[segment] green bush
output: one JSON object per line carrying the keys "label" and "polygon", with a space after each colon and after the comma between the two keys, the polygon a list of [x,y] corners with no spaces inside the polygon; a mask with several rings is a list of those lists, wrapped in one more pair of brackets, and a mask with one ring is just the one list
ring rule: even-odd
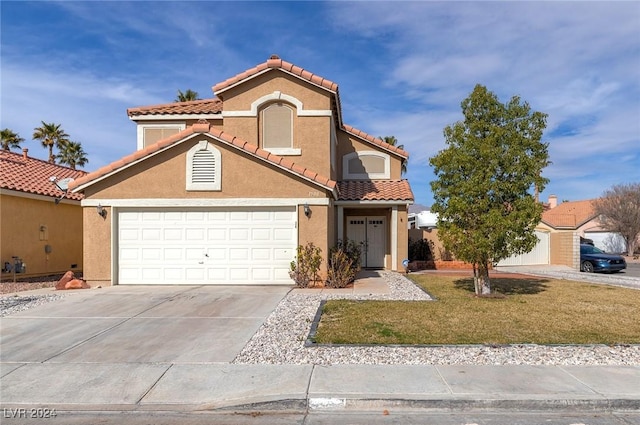
{"label": "green bush", "polygon": [[294,280],[296,287],[306,288],[312,286],[312,283],[319,281],[318,271],[322,262],[322,250],[311,242],[310,242],[305,246],[299,245],[297,248],[297,252],[296,261],[291,261],[289,275]]}
{"label": "green bush", "polygon": [[409,245],[408,252],[410,261],[430,261],[434,260],[432,250],[433,242],[426,239],[423,239],[415,241],[409,239]]}

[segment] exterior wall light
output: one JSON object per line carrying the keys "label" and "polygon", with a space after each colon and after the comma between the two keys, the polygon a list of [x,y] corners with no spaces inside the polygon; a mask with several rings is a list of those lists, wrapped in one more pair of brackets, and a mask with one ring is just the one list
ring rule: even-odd
{"label": "exterior wall light", "polygon": [[107,210],[100,204],[96,207],[97,213],[97,214],[103,218],[104,219],[106,219],[107,214]]}
{"label": "exterior wall light", "polygon": [[304,213],[306,217],[310,217],[310,216],[312,212],[310,207],[308,203],[305,203],[304,206]]}

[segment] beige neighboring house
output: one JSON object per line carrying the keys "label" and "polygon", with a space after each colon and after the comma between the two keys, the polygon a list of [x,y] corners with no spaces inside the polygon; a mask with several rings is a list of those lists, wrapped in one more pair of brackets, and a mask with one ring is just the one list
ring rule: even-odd
{"label": "beige neighboring house", "polygon": [[568,201],[557,204],[556,196],[550,196],[547,210],[542,215],[542,219],[539,228],[549,231],[551,236],[551,264],[563,264],[579,269],[579,250],[580,238],[590,239],[596,247],[610,253],[622,253],[626,251],[626,244],[623,238],[617,233],[608,231],[598,219],[593,207],[594,200]]}
{"label": "beige neighboring house", "polygon": [[[401,167],[409,154],[343,122],[338,84],[274,56],[265,62],[215,85],[212,99],[133,108],[127,114],[137,126],[137,149],[131,154],[70,184],[74,194],[83,194],[84,246],[84,277],[92,286],[122,284],[292,284],[288,271],[296,253],[296,247],[311,242],[322,249],[324,258],[337,241],[348,238],[364,246],[363,267],[402,271],[402,261],[407,255],[407,206],[414,202],[409,182],[401,178]],[[98,207],[107,212],[104,216],[97,214]]]}
{"label": "beige neighboring house", "polygon": [[[0,150],[0,260],[2,267],[2,281],[13,279],[15,271],[19,271],[24,266],[22,271],[14,276],[20,278],[61,274],[69,270],[76,272],[83,271],[83,228],[82,209],[80,204],[82,193],[67,193],[63,190],[71,179],[79,179],[87,173],[37,159],[28,156],[28,150],[24,149],[22,153]],[[15,268],[17,262],[19,267]]]}

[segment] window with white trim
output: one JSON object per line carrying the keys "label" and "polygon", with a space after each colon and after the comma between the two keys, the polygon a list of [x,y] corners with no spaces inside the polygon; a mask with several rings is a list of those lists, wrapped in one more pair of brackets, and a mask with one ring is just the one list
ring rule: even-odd
{"label": "window with white trim", "polygon": [[343,156],[343,179],[348,180],[390,179],[390,159],[389,155],[375,151],[360,151],[358,152],[353,152]]}
{"label": "window with white trim", "polygon": [[280,102],[275,102],[268,105],[260,111],[261,139],[261,148],[277,155],[296,155],[300,154],[300,149],[293,148],[294,142],[294,108],[286,103]]}
{"label": "window with white trim", "polygon": [[195,191],[221,191],[221,152],[211,143],[203,140],[189,150],[186,157],[186,168],[187,172],[186,181],[186,190]]}
{"label": "window with white trim", "polygon": [[182,123],[173,123],[169,124],[138,124],[137,129],[138,149],[142,149],[155,143],[165,138],[169,137],[178,133],[186,128],[186,124]]}

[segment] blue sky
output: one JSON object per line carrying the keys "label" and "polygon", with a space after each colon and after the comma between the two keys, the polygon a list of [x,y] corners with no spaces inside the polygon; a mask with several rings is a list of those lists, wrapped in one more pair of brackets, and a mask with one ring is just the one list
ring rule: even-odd
{"label": "blue sky", "polygon": [[84,170],[92,171],[136,150],[135,124],[127,118],[126,108],[174,101],[177,90],[195,89],[201,97],[212,97],[211,86],[262,62],[273,54],[339,84],[344,122],[375,136],[394,135],[411,155],[406,177],[411,181],[417,203],[430,206],[432,199],[429,182],[435,178],[427,160],[444,147],[443,128],[461,119],[460,103],[480,82],[504,101],[517,94],[534,109],[549,114],[544,140],[549,143],[551,164],[543,174],[551,180],[541,197],[556,194],[560,200],[592,199],[614,184],[640,182],[640,2],[221,2],[217,2],[1,1],[1,127],[20,133],[31,156],[47,159],[47,151],[30,137],[41,121],[59,123],[74,141],[80,141],[90,160]]}

